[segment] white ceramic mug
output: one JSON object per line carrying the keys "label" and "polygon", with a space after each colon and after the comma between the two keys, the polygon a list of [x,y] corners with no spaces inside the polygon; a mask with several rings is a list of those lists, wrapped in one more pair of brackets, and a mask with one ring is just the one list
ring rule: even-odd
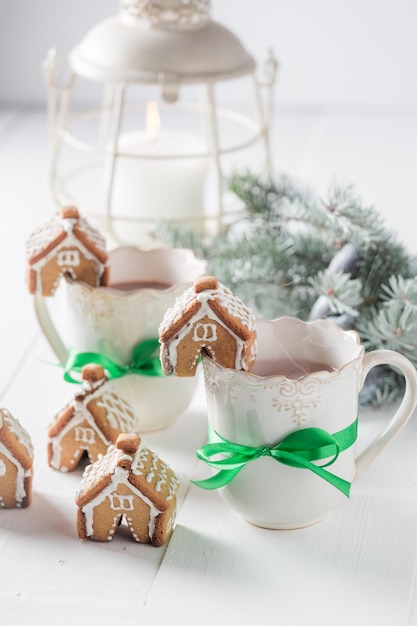
{"label": "white ceramic mug", "polygon": [[[219,491],[223,499],[246,520],[264,528],[289,529],[309,525],[319,520],[340,503],[349,493],[350,484],[377,456],[412,415],[417,402],[417,374],[415,368],[404,356],[389,350],[377,350],[366,354],[356,332],[342,330],[329,320],[304,322],[295,318],[284,317],[273,321],[257,320],[258,354],[251,373],[221,367],[208,357],[203,358],[209,424],[215,448],[206,447],[202,449],[207,462],[215,461],[220,452],[223,464],[212,465],[223,472],[208,480],[215,480],[224,474],[226,478]],[[379,364],[388,364],[397,368],[405,375],[406,387],[402,402],[384,431],[356,458],[354,444],[358,410],[358,394],[370,369]],[[307,358],[307,375],[291,378],[276,373],[282,368],[289,372],[295,362],[297,371]],[[300,442],[303,436],[312,437],[324,438],[321,449],[315,440],[313,452]],[[309,463],[296,465],[301,453],[304,458],[311,455]],[[237,459],[242,467],[233,476]],[[324,466],[315,472],[311,464]],[[230,453],[230,443],[239,445]],[[339,448],[329,444],[328,440],[336,441]],[[274,447],[278,460],[270,454]],[[342,483],[336,487],[332,480]]]}
{"label": "white ceramic mug", "polygon": [[[35,308],[40,325],[60,363],[66,363],[70,352],[80,353],[92,352],[104,355],[121,366],[130,363],[134,346],[147,339],[158,339],[158,327],[166,311],[194,280],[205,272],[206,262],[199,259],[189,250],[168,248],[142,249],[126,245],[109,252],[110,275],[110,286],[94,288],[80,281],[66,280],[64,312],[66,319],[61,325],[47,303],[47,298],[35,295]],[[122,377],[113,379],[112,384],[137,412],[141,431],[157,429],[168,425],[187,408],[193,397],[198,380],[172,377],[156,377],[134,374],[128,374]]]}

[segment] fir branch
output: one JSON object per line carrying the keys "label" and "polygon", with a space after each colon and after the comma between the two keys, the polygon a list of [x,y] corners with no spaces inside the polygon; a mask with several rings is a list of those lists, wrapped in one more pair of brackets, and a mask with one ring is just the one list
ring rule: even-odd
{"label": "fir branch", "polygon": [[[157,239],[176,247],[188,247],[208,262],[208,270],[244,300],[257,316],[271,318],[292,314],[302,319],[329,317],[341,326],[355,328],[368,349],[390,348],[406,355],[417,365],[417,258],[409,255],[405,248],[385,226],[381,215],[371,206],[365,206],[351,186],[332,185],[324,201],[286,175],[277,175],[273,181],[246,172],[233,174],[227,186],[243,205],[245,217],[236,224],[229,225],[227,232],[209,236],[173,224],[162,224],[156,233]],[[403,384],[401,376],[392,370],[380,367],[372,370],[361,396],[368,402],[377,402],[394,397]]]}
{"label": "fir branch", "polygon": [[383,366],[379,366],[372,369],[367,378],[365,384],[360,393],[359,399],[361,405],[370,405],[376,409],[386,406],[396,400],[403,395],[404,385],[403,377],[398,375],[394,370]]}
{"label": "fir branch", "polygon": [[381,242],[367,246],[361,245],[362,258],[359,264],[359,270],[358,277],[362,278],[363,286],[363,295],[366,306],[377,306],[381,303],[384,293],[382,289],[382,285],[386,284],[390,277],[394,275],[401,275],[405,277],[410,277],[410,265],[407,253],[402,245],[392,241],[390,236],[385,243]]}
{"label": "fir branch", "polygon": [[313,287],[317,295],[324,296],[329,308],[329,312],[334,314],[341,315],[346,313],[353,317],[358,316],[357,306],[362,302],[362,282],[358,279],[352,279],[349,274],[340,272],[329,273],[324,271],[320,271],[315,276],[310,278],[309,281]]}
{"label": "fir branch", "polygon": [[343,234],[343,238],[359,246],[364,243],[368,244],[375,241],[379,241],[386,238],[386,232],[383,225],[383,220],[373,207],[365,207],[351,185],[343,186],[336,184],[330,188],[329,198],[326,204],[326,208],[335,224],[335,228],[340,230]]}
{"label": "fir branch", "polygon": [[368,319],[361,320],[358,325],[363,342],[368,348],[375,349],[391,349],[407,355],[411,361],[417,364],[417,308],[401,301],[393,300],[386,302],[384,306],[377,310],[372,311]]}
{"label": "fir branch", "polygon": [[165,243],[175,248],[186,248],[191,250],[200,258],[206,258],[210,252],[212,241],[203,234],[191,227],[180,225],[177,223],[172,223],[167,221],[163,221],[156,226],[154,234],[155,240]]}
{"label": "fir branch", "polygon": [[398,276],[392,276],[389,278],[388,285],[382,285],[381,301],[382,300],[386,302],[392,299],[403,303],[407,303],[411,306],[417,307],[417,278],[405,278],[400,275]]}

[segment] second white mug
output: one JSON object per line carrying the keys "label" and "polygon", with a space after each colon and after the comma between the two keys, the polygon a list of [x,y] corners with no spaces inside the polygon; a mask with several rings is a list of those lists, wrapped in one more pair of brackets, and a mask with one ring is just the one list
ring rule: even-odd
{"label": "second white mug", "polygon": [[[413,365],[401,354],[387,350],[378,350],[366,354],[356,332],[342,330],[328,319],[308,323],[295,318],[284,317],[273,321],[257,320],[255,324],[258,336],[258,354],[251,373],[222,367],[205,355],[203,361],[209,424],[209,443],[198,451],[198,456],[218,472],[211,477],[196,483],[205,488],[218,488],[223,499],[247,521],[265,528],[288,529],[309,525],[319,520],[343,501],[350,491],[350,485],[387,445],[411,416],[417,402],[417,374]],[[402,402],[381,434],[358,457],[355,452],[358,418],[358,394],[370,369],[381,364],[393,365],[405,375],[406,387]]]}
{"label": "second white mug", "polygon": [[[68,279],[66,283],[65,322],[59,325],[50,312],[46,298],[39,294],[35,294],[35,309],[41,327],[60,363],[66,363],[71,355],[89,352],[101,354],[121,367],[131,363],[133,350],[150,339],[157,343],[159,324],[167,310],[175,300],[206,268],[206,262],[199,259],[188,249],[159,248],[144,250],[130,246],[124,246],[109,252],[110,274],[110,285],[106,287],[92,287],[82,282]],[[198,380],[128,373],[111,381],[115,387],[137,412],[141,431],[157,429],[167,426],[187,408],[193,397]]]}

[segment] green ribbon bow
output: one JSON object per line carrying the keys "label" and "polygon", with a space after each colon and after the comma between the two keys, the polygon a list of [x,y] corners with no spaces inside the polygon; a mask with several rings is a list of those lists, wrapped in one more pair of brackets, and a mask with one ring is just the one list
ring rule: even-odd
{"label": "green ribbon bow", "polygon": [[100,365],[106,370],[109,379],[119,378],[128,374],[135,374],[145,376],[164,376],[161,366],[159,358],[155,353],[159,348],[159,340],[153,338],[136,344],[132,352],[132,358],[130,363],[126,365],[120,365],[105,355],[93,352],[86,352],[80,353],[70,352],[67,361],[63,366],[65,370],[64,377],[65,380],[72,383],[79,383],[82,382],[72,376],[70,372],[80,372],[85,364],[94,363]]}
{"label": "green ribbon bow", "polygon": [[[233,443],[222,437],[209,425],[208,443],[196,451],[198,458],[214,468],[221,470],[217,474],[207,479],[192,481],[196,485],[205,489],[216,489],[224,486],[230,482],[247,463],[263,456],[269,456],[279,462],[292,467],[308,469],[334,486],[349,497],[351,483],[331,473],[325,468],[333,464],[341,452],[352,446],[357,438],[357,418],[352,424],[335,434],[331,434],[321,428],[307,428],[292,432],[274,446],[265,445],[254,447]],[[323,465],[316,465],[313,461],[318,461],[328,459]],[[224,455],[222,459],[212,459],[217,455]]]}

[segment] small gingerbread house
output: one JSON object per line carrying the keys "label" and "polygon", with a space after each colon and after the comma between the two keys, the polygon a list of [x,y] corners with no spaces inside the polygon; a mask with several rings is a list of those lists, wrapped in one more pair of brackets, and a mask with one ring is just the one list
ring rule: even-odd
{"label": "small gingerbread house", "polygon": [[242,301],[214,277],[208,276],[196,280],[193,287],[186,290],[166,313],[159,329],[159,337],[161,345],[160,356],[163,370],[166,375],[174,373],[178,376],[193,376],[202,350],[224,367],[248,370],[252,367],[256,354],[256,332],[254,328],[254,317]]}
{"label": "small gingerbread house", "polygon": [[83,475],[81,487],[76,496],[76,503],[78,507],[77,520],[78,534],[80,538],[89,538],[96,541],[108,541],[112,539],[121,521],[125,521],[136,541],[160,546],[164,544],[173,530],[176,512],[176,495],[179,485],[179,480],[173,471],[151,450],[145,446],[139,435],[121,434],[118,438],[115,445],[110,447],[106,455],[87,467]]}
{"label": "small gingerbread house", "polygon": [[29,435],[16,418],[15,419],[7,409],[0,409],[0,508],[23,508],[30,505],[32,496],[32,482],[33,448],[31,440]]}
{"label": "small gingerbread house", "polygon": [[94,364],[84,366],[81,374],[83,382],[81,389],[76,392],[73,399],[56,415],[48,430],[48,462],[51,467],[65,472],[75,469],[83,455],[87,453],[90,463],[96,461],[99,456],[105,454],[109,446],[115,443],[120,433],[136,433],[138,429],[138,419],[132,408],[117,392],[108,380],[102,367]]}
{"label": "small gingerbread house", "polygon": [[51,220],[37,229],[30,237],[27,242],[28,280],[28,287],[31,294],[39,293],[45,296],[53,296],[61,278],[65,275],[75,280],[82,281],[93,287],[108,284],[108,269],[107,265],[108,257],[105,247],[105,240],[97,230],[92,227],[85,219],[81,217],[76,207],[68,206],[62,208],[58,214]]}

